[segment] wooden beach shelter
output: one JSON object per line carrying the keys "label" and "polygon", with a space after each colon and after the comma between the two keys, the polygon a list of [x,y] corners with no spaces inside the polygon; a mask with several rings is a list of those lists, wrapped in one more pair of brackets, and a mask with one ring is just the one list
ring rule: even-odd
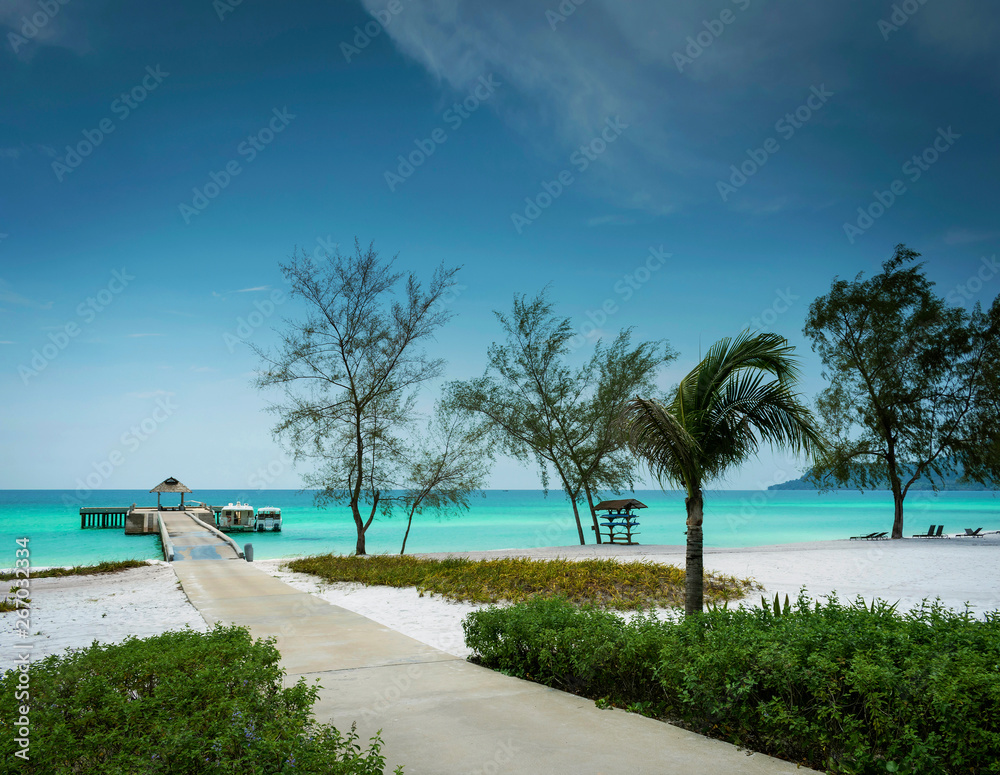
{"label": "wooden beach shelter", "polygon": [[594,511],[604,511],[608,512],[600,517],[605,521],[601,523],[608,533],[608,542],[613,543],[621,543],[632,545],[634,536],[639,534],[633,529],[640,525],[632,511],[648,507],[636,499],[617,499],[603,501],[594,506]]}
{"label": "wooden beach shelter", "polygon": [[149,491],[157,493],[157,510],[161,509],[160,499],[162,493],[180,493],[181,497],[181,510],[183,510],[184,504],[184,494],[193,492],[174,477],[170,477]]}
{"label": "wooden beach shelter", "polygon": [[617,500],[609,500],[603,501],[594,506],[594,511],[601,511],[606,510],[609,512],[628,513],[633,509],[647,508],[647,506],[636,499],[619,499]]}

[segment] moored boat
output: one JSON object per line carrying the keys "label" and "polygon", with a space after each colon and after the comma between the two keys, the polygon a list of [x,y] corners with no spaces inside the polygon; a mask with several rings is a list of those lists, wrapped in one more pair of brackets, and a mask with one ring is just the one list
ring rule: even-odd
{"label": "moored boat", "polygon": [[241,502],[231,503],[222,508],[219,517],[219,529],[224,532],[246,532],[255,530],[255,518],[253,506]]}
{"label": "moored boat", "polygon": [[281,511],[279,507],[260,507],[256,513],[256,532],[280,532],[282,524]]}

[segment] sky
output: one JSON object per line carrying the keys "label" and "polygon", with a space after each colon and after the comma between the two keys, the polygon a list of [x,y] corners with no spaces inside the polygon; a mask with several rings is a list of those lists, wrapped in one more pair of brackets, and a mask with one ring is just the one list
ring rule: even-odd
{"label": "sky", "polygon": [[[998,198],[1000,123],[1000,10],[989,0],[816,3],[738,0],[670,4],[648,0],[504,0],[372,0],[281,4],[252,0],[187,0],[153,5],[97,0],[3,0],[0,11],[0,489],[76,489],[90,503],[101,489],[147,488],[173,475],[194,489],[299,488],[302,473],[271,435],[270,396],[251,386],[258,360],[247,343],[267,348],[301,312],[278,268],[297,250],[317,256],[360,240],[426,280],[437,265],[460,266],[451,322],[427,348],[448,361],[442,380],[479,376],[499,329],[493,313],[543,289],[580,334],[580,358],[600,339],[632,325],[635,340],[666,340],[680,355],[658,377],[663,390],[676,383],[715,340],[751,328],[785,335],[802,361],[802,396],[810,402],[824,385],[821,364],[801,332],[809,304],[838,277],[875,273],[900,242],[921,253],[938,292],[956,305],[988,304],[1000,289]],[[755,490],[799,475],[804,462],[765,451],[716,486]],[[500,459],[489,486],[508,489],[539,488],[538,471]],[[420,399],[429,406],[441,380]]]}

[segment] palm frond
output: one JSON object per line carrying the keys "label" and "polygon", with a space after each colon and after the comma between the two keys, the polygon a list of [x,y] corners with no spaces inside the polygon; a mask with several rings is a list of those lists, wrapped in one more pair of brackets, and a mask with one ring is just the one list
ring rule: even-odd
{"label": "palm frond", "polygon": [[622,418],[627,434],[629,447],[637,457],[643,459],[660,482],[677,484],[686,488],[700,479],[697,468],[697,461],[700,456],[697,442],[679,419],[655,400],[636,397],[627,404]]}

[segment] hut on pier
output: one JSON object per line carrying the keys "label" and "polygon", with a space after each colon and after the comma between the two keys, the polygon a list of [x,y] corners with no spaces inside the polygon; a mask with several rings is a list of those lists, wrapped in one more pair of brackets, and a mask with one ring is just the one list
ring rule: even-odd
{"label": "hut on pier", "polygon": [[171,476],[149,491],[157,493],[157,510],[162,510],[161,497],[162,493],[180,493],[181,498],[180,503],[180,510],[184,510],[184,494],[193,492],[189,488],[175,478]]}

